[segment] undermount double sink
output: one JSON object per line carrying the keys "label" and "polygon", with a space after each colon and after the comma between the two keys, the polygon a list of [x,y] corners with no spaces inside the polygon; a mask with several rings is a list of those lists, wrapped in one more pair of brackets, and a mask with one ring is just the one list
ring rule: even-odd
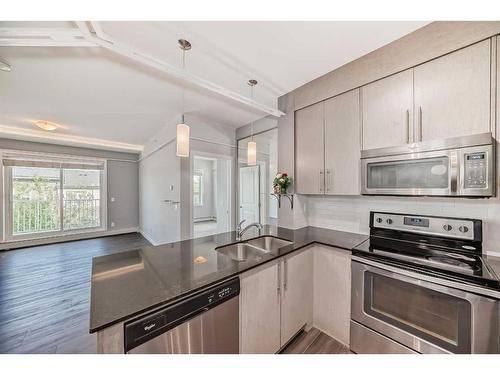
{"label": "undermount double sink", "polygon": [[227,256],[236,261],[259,260],[265,255],[270,253],[275,254],[282,248],[292,244],[292,242],[271,236],[262,236],[247,241],[224,246],[214,249],[221,254]]}

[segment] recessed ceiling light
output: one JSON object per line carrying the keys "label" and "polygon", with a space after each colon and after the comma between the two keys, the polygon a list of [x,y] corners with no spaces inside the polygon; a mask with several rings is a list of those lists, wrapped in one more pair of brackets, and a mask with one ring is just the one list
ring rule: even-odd
{"label": "recessed ceiling light", "polygon": [[11,72],[12,70],[12,66],[9,64],[1,60],[0,61],[0,70],[6,72]]}
{"label": "recessed ceiling light", "polygon": [[40,128],[47,131],[52,131],[58,128],[60,126],[56,124],[48,121],[44,121],[40,120],[34,122],[35,125]]}

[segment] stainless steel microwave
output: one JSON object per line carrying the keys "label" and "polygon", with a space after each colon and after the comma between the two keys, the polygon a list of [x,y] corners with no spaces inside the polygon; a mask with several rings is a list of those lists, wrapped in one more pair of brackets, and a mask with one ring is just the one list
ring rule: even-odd
{"label": "stainless steel microwave", "polygon": [[369,150],[362,150],[361,155],[361,190],[363,195],[387,195],[428,196],[495,197],[495,142],[490,132],[476,135],[415,143],[401,146]]}

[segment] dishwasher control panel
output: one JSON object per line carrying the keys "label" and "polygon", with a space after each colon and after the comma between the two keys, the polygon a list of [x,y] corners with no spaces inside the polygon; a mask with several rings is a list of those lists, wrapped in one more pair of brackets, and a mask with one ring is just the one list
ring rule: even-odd
{"label": "dishwasher control panel", "polygon": [[126,352],[143,343],[185,322],[238,295],[240,291],[240,285],[239,278],[235,278],[222,284],[199,292],[181,301],[157,311],[129,322],[125,323],[125,350]]}

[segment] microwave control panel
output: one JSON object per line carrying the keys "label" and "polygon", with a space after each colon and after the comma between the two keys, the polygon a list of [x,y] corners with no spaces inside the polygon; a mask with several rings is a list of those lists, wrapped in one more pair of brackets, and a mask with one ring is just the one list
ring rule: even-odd
{"label": "microwave control panel", "polygon": [[477,152],[475,153],[465,154],[464,167],[465,174],[464,179],[464,188],[487,188],[486,175],[487,177],[487,167],[486,152]]}

